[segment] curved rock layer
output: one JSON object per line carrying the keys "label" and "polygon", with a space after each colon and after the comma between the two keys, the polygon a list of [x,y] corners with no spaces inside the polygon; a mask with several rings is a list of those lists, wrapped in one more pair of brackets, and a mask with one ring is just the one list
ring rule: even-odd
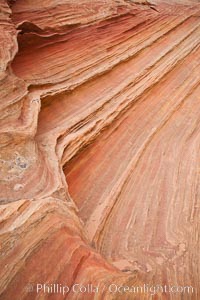
{"label": "curved rock layer", "polygon": [[[1,134],[0,145],[0,242],[0,296],[2,300],[35,299],[152,299],[151,295],[143,290],[138,293],[111,293],[107,286],[114,283],[119,286],[169,285],[194,287],[193,293],[180,293],[158,292],[153,299],[171,299],[198,300],[200,296],[199,288],[200,260],[199,218],[200,182],[200,154],[200,8],[199,1],[185,0],[180,1],[82,0],[78,1],[66,0],[20,0],[12,1],[0,0],[0,130]],[[72,291],[64,295],[36,291],[37,283],[58,283],[71,287],[75,284],[98,286],[99,292],[76,293]]]}

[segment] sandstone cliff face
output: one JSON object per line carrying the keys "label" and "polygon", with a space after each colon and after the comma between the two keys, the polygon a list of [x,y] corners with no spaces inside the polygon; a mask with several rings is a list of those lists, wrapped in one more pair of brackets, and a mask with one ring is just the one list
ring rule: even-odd
{"label": "sandstone cliff face", "polygon": [[[156,285],[191,286],[195,288],[193,293],[183,294],[158,293],[153,299],[199,299],[200,249],[199,231],[200,169],[199,161],[200,137],[200,6],[197,1],[170,1],[82,0],[77,1],[67,0],[26,0],[12,1],[0,0],[0,132],[0,204],[0,294],[2,299],[152,299],[149,293],[111,293],[106,287],[113,283],[126,286]],[[50,294],[36,291],[36,283],[58,283],[71,287],[74,283],[99,285],[99,293],[82,293]]]}

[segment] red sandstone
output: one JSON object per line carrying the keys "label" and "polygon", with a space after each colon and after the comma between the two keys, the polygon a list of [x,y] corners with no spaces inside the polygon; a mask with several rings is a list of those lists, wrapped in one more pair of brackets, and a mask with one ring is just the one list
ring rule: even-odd
{"label": "red sandstone", "polygon": [[[200,128],[200,6],[197,0],[161,0],[143,1],[121,0],[43,0],[20,0],[12,1],[0,0],[0,129],[1,133],[0,146],[0,298],[4,300],[35,299],[141,299],[152,299],[149,293],[110,293],[108,285],[129,286],[157,285],[190,286],[196,288],[192,294],[182,294],[159,293],[154,299],[199,300],[200,248],[199,206],[200,194],[199,172]],[[37,292],[36,287],[37,283],[66,285],[72,289],[67,293],[46,293],[41,289]],[[84,293],[74,291],[82,287]]]}

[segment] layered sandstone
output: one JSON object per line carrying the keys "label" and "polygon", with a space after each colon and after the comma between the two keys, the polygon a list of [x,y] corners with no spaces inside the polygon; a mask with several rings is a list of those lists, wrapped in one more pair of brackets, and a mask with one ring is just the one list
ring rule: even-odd
{"label": "layered sandstone", "polygon": [[[195,288],[192,294],[182,294],[158,293],[153,299],[199,299],[200,248],[199,231],[199,207],[200,191],[199,187],[200,111],[200,6],[197,0],[180,1],[82,0],[78,1],[66,0],[20,0],[12,1],[0,0],[0,112],[0,183],[0,242],[0,291],[1,299],[145,299],[152,299],[150,294],[110,293],[107,287],[112,283],[128,286],[156,285],[191,286]],[[50,294],[36,291],[36,283],[57,283],[71,286],[75,283],[99,285],[99,293],[84,293]],[[29,291],[30,284],[34,289]]]}

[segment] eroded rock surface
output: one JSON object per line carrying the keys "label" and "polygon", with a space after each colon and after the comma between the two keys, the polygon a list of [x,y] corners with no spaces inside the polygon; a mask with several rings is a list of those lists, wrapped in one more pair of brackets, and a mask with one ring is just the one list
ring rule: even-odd
{"label": "eroded rock surface", "polygon": [[[193,293],[185,294],[158,293],[154,299],[199,299],[200,250],[199,227],[200,173],[200,84],[200,6],[198,1],[180,1],[82,0],[78,1],[66,0],[20,0],[12,1],[0,0],[0,129],[1,133],[0,146],[0,242],[0,296],[3,300],[40,299],[151,299],[151,295],[145,292],[139,294],[129,293],[111,293],[107,287],[113,283],[126,286],[160,285],[187,286],[195,287]],[[84,293],[50,294],[36,291],[36,283],[58,283],[72,287],[74,283],[99,285],[99,293]],[[33,291],[28,289],[32,283]]]}

